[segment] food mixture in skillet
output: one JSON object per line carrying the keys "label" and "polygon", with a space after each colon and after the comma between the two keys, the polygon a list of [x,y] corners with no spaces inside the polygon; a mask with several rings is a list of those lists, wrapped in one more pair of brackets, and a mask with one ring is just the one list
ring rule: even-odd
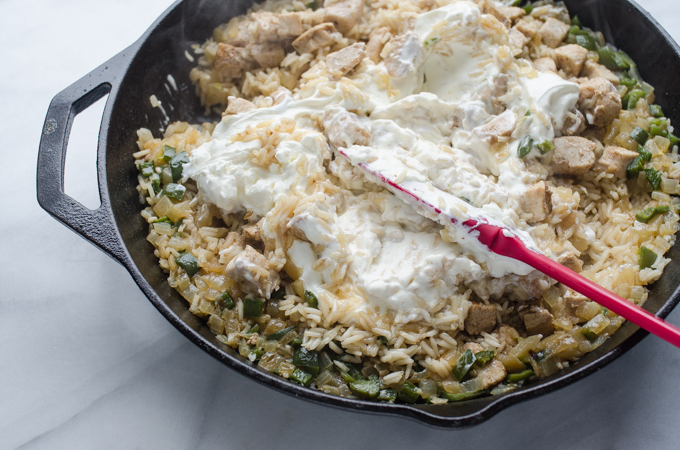
{"label": "food mixture in skillet", "polygon": [[204,318],[220,343],[234,348],[251,362],[290,380],[333,394],[385,401],[443,403],[509,391],[536,377],[550,376],[600,345],[624,323],[622,318],[523,264],[491,253],[473,238],[427,218],[364,175],[355,164],[370,163],[403,182],[420,181],[461,199],[458,214],[470,208],[511,229],[529,246],[639,305],[647,299],[646,285],[658,279],[669,260],[663,256],[675,242],[680,172],[677,136],[628,55],[606,44],[601,33],[586,29],[559,3],[541,1],[517,7],[490,0],[327,0],[323,2],[269,1],[215,29],[211,39],[186,53],[197,64],[190,75],[205,108],[223,115],[218,124],[173,123],[157,138],[147,129],[138,130],[139,193],[150,228],[148,238],[171,285],[190,303],[190,312]]}

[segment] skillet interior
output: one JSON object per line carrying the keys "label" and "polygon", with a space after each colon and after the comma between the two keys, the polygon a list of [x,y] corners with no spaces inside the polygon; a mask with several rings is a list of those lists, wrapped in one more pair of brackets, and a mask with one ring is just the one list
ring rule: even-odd
{"label": "skillet interior", "polygon": [[[605,365],[639,341],[647,334],[628,322],[602,346],[565,370],[530,385],[504,395],[439,406],[382,404],[339,398],[301,387],[251,365],[230,348],[219,344],[204,323],[189,312],[186,301],[167,284],[165,275],[158,265],[151,245],[146,241],[147,225],[140,215],[141,208],[135,188],[137,174],[130,155],[136,147],[136,129],[142,126],[150,128],[157,136],[162,125],[163,115],[161,111],[150,106],[149,98],[153,93],[160,99],[171,121],[182,120],[192,122],[215,121],[216,117],[206,117],[187,75],[193,64],[183,55],[191,44],[204,42],[214,27],[247,10],[251,2],[247,0],[216,1],[206,0],[185,0],[175,3],[138,43],[138,49],[118,90],[112,93],[106,113],[110,118],[107,129],[103,126],[100,139],[105,143],[105,155],[99,155],[107,178],[100,180],[103,204],[109,206],[128,257],[124,263],[142,290],[163,315],[197,345],[225,363],[265,384],[313,401],[358,410],[410,416],[438,426],[455,426],[470,425],[487,419],[504,407],[566,385]],[[656,88],[657,99],[667,116],[680,123],[680,86],[674,81],[674,74],[680,73],[680,53],[677,46],[655,21],[627,0],[566,0],[570,13],[579,15],[585,25],[603,32],[607,40],[626,51],[638,64],[642,77]],[[680,280],[680,251],[677,244],[668,253],[673,260],[666,268],[664,275],[653,287],[645,307],[663,317],[668,314],[679,298],[678,287]],[[173,76],[179,89],[175,92],[166,81],[169,74]]]}

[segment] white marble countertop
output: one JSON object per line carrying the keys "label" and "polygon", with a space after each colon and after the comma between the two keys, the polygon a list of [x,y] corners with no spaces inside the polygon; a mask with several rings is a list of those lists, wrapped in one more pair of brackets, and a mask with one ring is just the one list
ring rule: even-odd
{"label": "white marble countertop", "polygon": [[[462,430],[433,429],[408,419],[371,415],[358,415],[292,398],[248,380],[207,355],[179,333],[154,309],[121,266],[48,216],[35,201],[35,175],[37,148],[48,104],[55,94],[133,42],[172,2],[168,0],[32,0],[3,0],[0,4],[0,40],[3,44],[0,71],[0,116],[3,126],[0,172],[5,181],[0,204],[9,215],[0,221],[3,247],[0,266],[0,449],[109,449],[132,448],[146,449],[375,448],[617,448],[677,448],[680,441],[680,388],[677,383],[680,351],[651,336],[606,368],[566,388],[506,409],[482,425]],[[94,152],[102,108],[92,108],[79,116],[73,131],[67,162],[66,192],[90,206],[98,204]],[[660,0],[638,0],[679,40],[680,7],[676,3]],[[680,324],[679,309],[669,316],[670,323]]]}

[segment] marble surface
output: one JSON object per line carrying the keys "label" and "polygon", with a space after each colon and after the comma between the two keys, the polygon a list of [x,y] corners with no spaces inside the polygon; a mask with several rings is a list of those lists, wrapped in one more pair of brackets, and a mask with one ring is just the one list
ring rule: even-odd
{"label": "marble surface", "polygon": [[[680,437],[677,417],[680,412],[680,351],[651,336],[615,362],[574,385],[504,410],[483,425],[463,430],[432,429],[408,419],[351,413],[301,401],[259,385],[221,365],[182,336],[152,307],[121,266],[48,216],[35,201],[35,173],[37,149],[44,117],[52,96],[130,44],[171,4],[171,0],[31,0],[3,0],[0,4],[0,35],[2,62],[0,70],[1,175],[4,182],[0,206],[7,214],[0,222],[2,253],[0,260],[0,449],[49,449],[138,449],[381,448],[576,448],[601,449],[677,448]],[[97,206],[94,152],[102,104],[79,115],[68,150],[66,192],[89,206]],[[672,1],[639,0],[679,40],[680,7]],[[680,309],[668,317],[676,325],[680,324]]]}

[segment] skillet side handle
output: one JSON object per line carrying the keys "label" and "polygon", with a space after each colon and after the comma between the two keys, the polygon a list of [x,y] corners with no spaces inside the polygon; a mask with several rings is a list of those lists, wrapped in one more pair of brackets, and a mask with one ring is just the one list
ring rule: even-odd
{"label": "skillet side handle", "polygon": [[[103,133],[108,127],[110,103],[129,64],[130,57],[125,50],[55,96],[49,107],[43,129],[39,148],[37,168],[37,198],[40,206],[56,219],[111,256],[119,262],[123,261],[125,253],[114,226],[113,218],[109,212],[102,190],[101,156],[105,154],[105,144],[102,139]],[[64,192],[64,175],[66,151],[73,122],[76,116],[109,93],[113,93],[108,99],[101,125],[98,153],[98,178],[102,203],[98,209],[90,210]]]}

